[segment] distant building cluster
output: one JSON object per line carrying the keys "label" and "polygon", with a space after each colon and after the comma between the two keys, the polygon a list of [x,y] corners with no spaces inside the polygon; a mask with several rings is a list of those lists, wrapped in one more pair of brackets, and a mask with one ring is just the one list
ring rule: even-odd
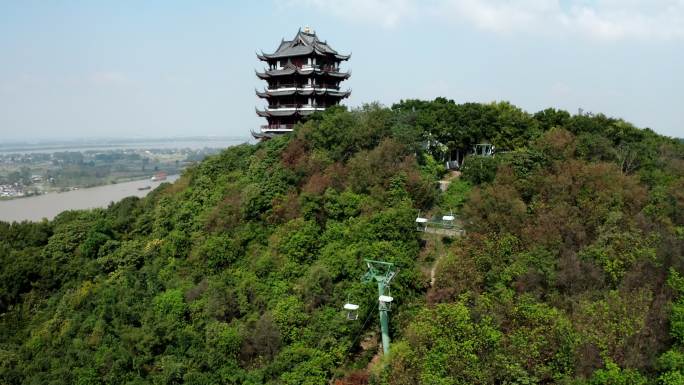
{"label": "distant building cluster", "polygon": [[[209,155],[219,152],[221,147],[207,147],[201,148],[184,147],[119,149],[115,148],[93,149],[63,148],[58,151],[43,153],[3,152],[0,146],[0,199],[8,199],[38,195],[54,192],[63,192],[85,187],[91,187],[132,180],[149,178],[153,181],[163,181],[170,175],[178,174],[185,168]],[[27,148],[19,148],[15,151],[33,151],[27,144]]]}
{"label": "distant building cluster", "polygon": [[11,184],[4,184],[0,185],[0,197],[9,198],[17,197],[21,197],[25,195],[24,190],[24,185],[17,183]]}

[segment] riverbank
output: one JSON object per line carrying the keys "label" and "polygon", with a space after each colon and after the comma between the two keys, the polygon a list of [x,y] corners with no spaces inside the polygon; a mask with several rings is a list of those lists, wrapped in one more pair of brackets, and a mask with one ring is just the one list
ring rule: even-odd
{"label": "riverbank", "polygon": [[[133,181],[87,188],[59,193],[50,193],[42,195],[9,200],[0,201],[0,221],[10,222],[15,221],[39,221],[45,218],[50,220],[63,211],[107,207],[111,202],[115,202],[129,196],[143,197],[164,182],[172,182],[178,179],[180,175],[171,175],[164,181],[137,180]],[[145,189],[148,185],[150,189]]]}

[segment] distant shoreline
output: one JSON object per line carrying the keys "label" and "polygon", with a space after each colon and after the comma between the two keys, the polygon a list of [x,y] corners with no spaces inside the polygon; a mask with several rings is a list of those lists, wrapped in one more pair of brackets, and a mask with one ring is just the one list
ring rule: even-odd
{"label": "distant shoreline", "polygon": [[[26,197],[26,199],[0,200],[0,221],[9,222],[18,221],[39,221],[44,218],[51,220],[57,215],[64,211],[71,210],[83,210],[106,207],[113,202],[117,202],[129,196],[143,197],[164,183],[174,183],[181,175],[169,175],[165,181],[138,180],[113,184],[109,184],[88,188],[56,193],[51,193]],[[150,186],[150,189],[141,190],[138,188]]]}
{"label": "distant shoreline", "polygon": [[[87,185],[83,186],[74,186],[70,189],[63,191],[54,190],[39,194],[26,195],[9,197],[0,197],[0,201],[9,201],[32,198],[49,195],[58,194],[68,193],[74,191],[85,190],[98,187],[114,185],[125,183],[143,181],[150,181],[150,177],[148,176],[141,177],[123,178],[120,180],[112,181],[108,183],[94,184]],[[180,174],[176,174],[169,176],[176,178],[180,176]]]}
{"label": "distant shoreline", "polygon": [[[250,142],[248,137],[187,137],[185,138],[161,138],[139,139],[134,138],[126,139],[78,140],[69,141],[51,140],[26,142],[26,141],[6,142],[0,145],[0,153],[8,154],[17,153],[34,153],[68,151],[80,151],[114,149],[125,149],[129,148],[134,149],[143,147],[148,148],[200,148],[204,147],[213,148],[223,147],[226,144],[233,145]],[[201,146],[204,143],[214,145]]]}
{"label": "distant shoreline", "polygon": [[179,174],[186,168],[207,156],[217,153],[227,148],[248,142],[245,138],[227,137],[186,137],[184,138],[126,138],[122,139],[44,140],[4,143],[0,144],[0,202],[20,200],[88,188],[125,183],[131,181],[143,181],[159,170],[169,174]]}

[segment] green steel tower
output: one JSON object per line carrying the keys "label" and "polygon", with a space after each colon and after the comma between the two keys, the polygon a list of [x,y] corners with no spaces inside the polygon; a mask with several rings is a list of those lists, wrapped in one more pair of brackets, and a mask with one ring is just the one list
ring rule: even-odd
{"label": "green steel tower", "polygon": [[384,355],[388,355],[390,350],[389,321],[388,314],[393,298],[386,293],[391,281],[396,275],[396,270],[393,263],[365,259],[368,269],[362,279],[363,282],[376,281],[378,286],[379,311],[383,350]]}

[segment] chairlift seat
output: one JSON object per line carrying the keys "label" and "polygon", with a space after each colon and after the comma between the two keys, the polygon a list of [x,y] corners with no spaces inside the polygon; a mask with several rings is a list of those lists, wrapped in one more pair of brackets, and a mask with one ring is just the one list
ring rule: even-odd
{"label": "chairlift seat", "polygon": [[416,218],[415,222],[418,223],[427,223],[428,221],[428,219],[426,218],[425,218],[420,217]]}
{"label": "chairlift seat", "polygon": [[358,319],[358,313],[359,305],[347,302],[343,307],[346,312],[347,312],[347,317],[346,315],[347,320],[353,321]]}
{"label": "chairlift seat", "polygon": [[456,218],[452,215],[446,215],[442,217],[442,220],[445,221],[454,221],[455,219]]}
{"label": "chairlift seat", "polygon": [[387,303],[391,303],[393,301],[393,297],[385,295],[381,295],[380,297],[379,295],[379,301],[382,302]]}

